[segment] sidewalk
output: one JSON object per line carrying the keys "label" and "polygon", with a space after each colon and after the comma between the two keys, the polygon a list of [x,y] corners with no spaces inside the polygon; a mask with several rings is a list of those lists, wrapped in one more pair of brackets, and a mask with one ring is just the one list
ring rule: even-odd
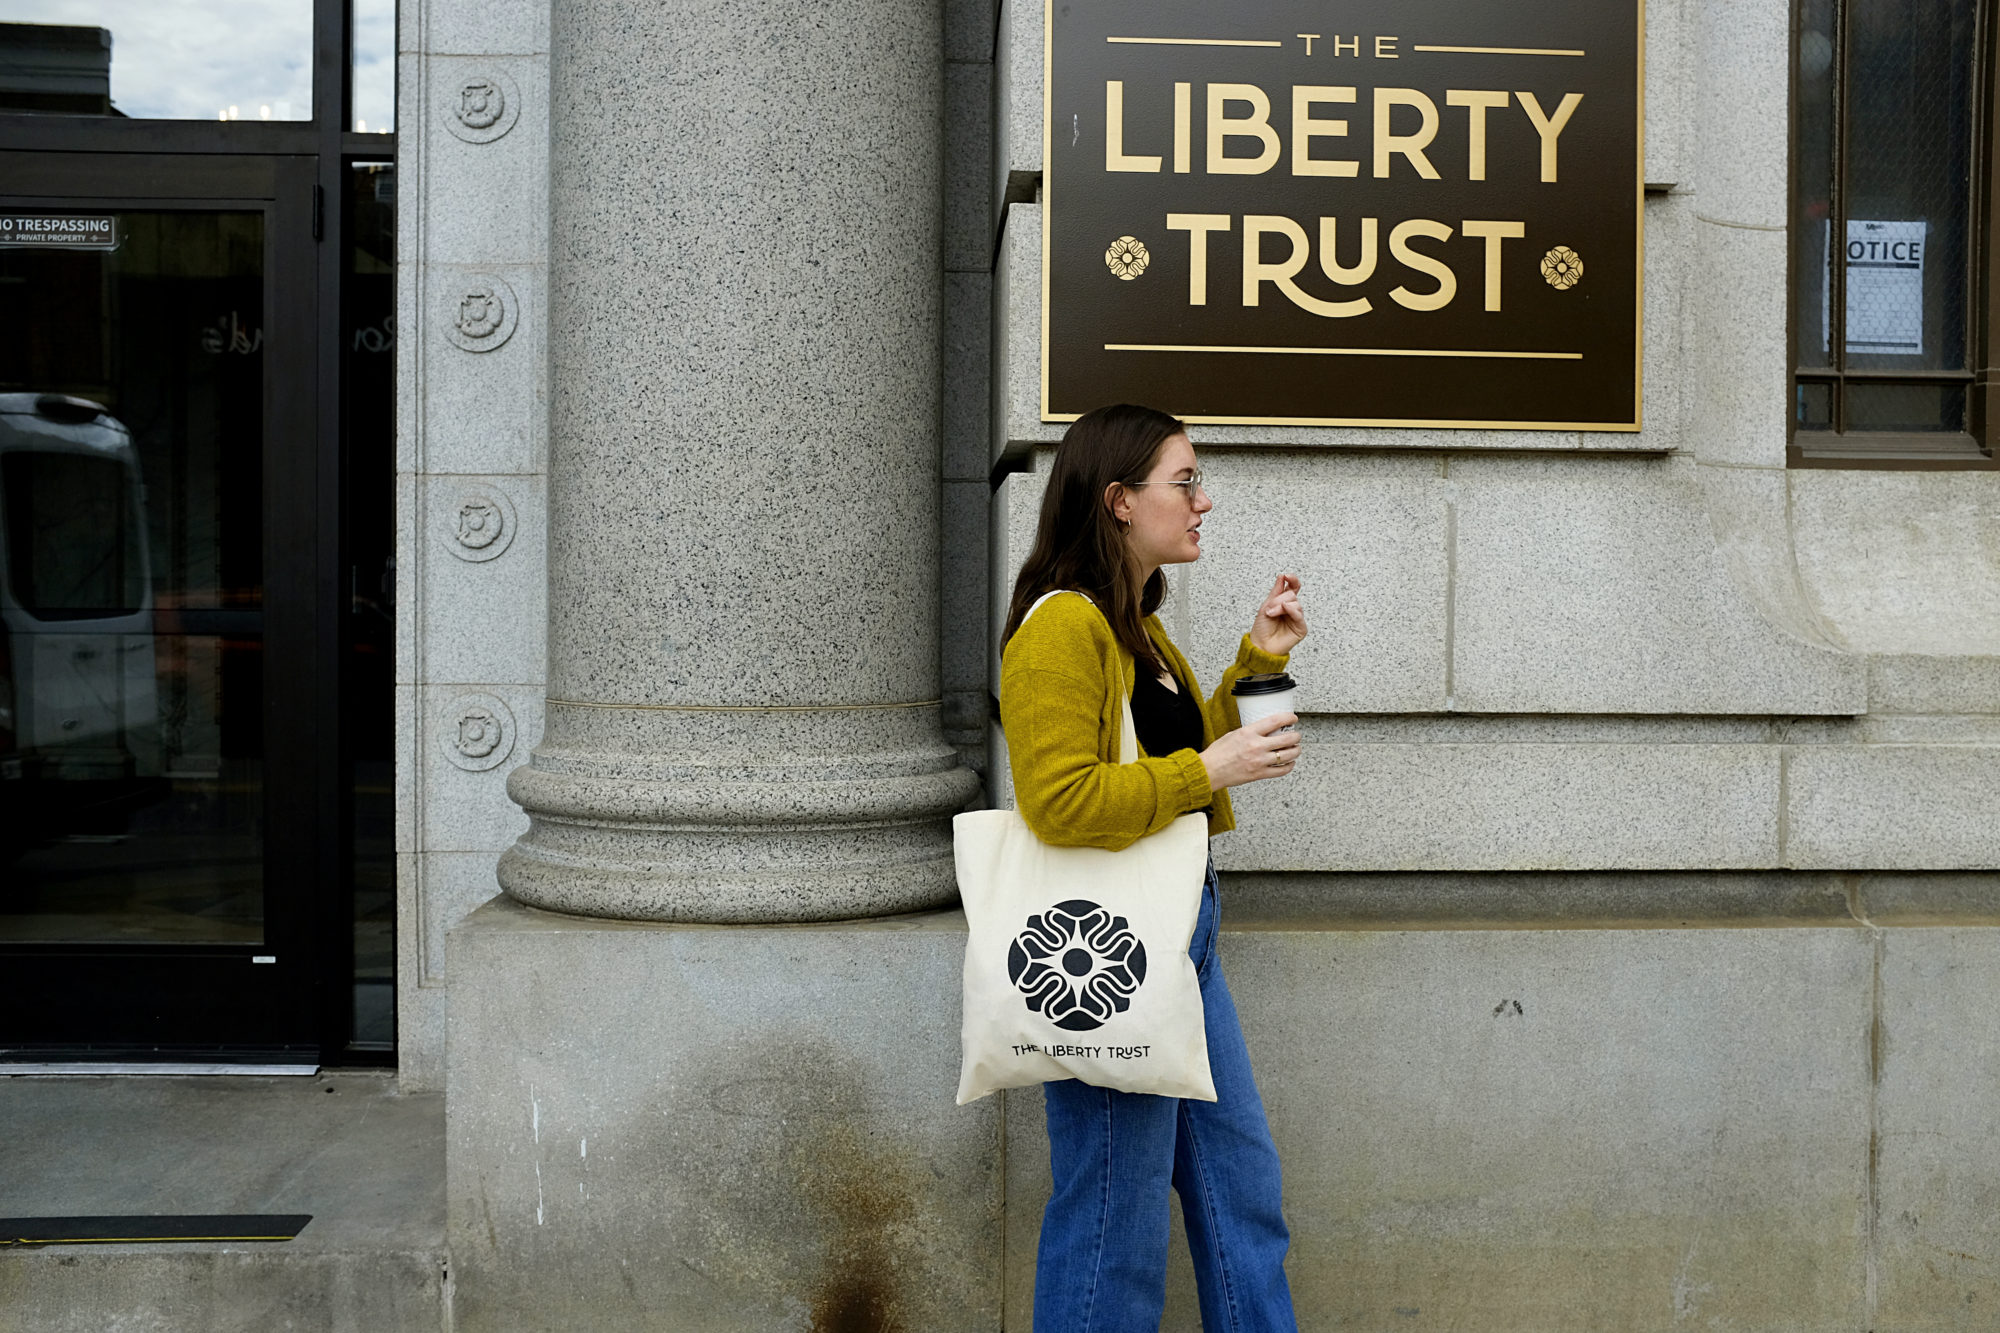
{"label": "sidewalk", "polygon": [[122,1333],[257,1333],[285,1329],[396,1333],[444,1328],[444,1114],[441,1094],[401,1096],[388,1073],[344,1072],[310,1077],[0,1077],[0,1216],[174,1213],[312,1213],[313,1219],[293,1242],[74,1246],[0,1249],[0,1331],[16,1333],[118,1329]]}

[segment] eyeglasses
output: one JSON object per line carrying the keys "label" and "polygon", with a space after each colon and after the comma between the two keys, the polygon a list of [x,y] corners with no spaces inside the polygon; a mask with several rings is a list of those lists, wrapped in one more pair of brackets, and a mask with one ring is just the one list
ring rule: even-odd
{"label": "eyeglasses", "polygon": [[1203,484],[1203,473],[1197,468],[1188,479],[1130,482],[1122,483],[1129,487],[1137,487],[1151,485],[1167,485],[1183,487],[1188,504],[1192,505],[1198,492],[1204,496],[1209,495]]}

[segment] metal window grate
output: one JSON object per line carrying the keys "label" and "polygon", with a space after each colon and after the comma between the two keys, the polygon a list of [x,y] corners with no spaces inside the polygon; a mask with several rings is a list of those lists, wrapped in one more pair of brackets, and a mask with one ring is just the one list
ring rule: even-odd
{"label": "metal window grate", "polygon": [[1794,56],[1794,188],[1791,219],[1794,370],[1791,427],[1794,459],[1977,460],[1987,458],[1975,393],[1980,273],[1975,242],[1981,199],[1986,34],[1977,0],[1797,0]]}

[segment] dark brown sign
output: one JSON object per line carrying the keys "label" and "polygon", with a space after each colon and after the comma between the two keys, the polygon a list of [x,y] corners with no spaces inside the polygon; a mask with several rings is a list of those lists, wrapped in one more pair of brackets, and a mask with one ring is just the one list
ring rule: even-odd
{"label": "dark brown sign", "polygon": [[1105,402],[1142,401],[1196,422],[1638,430],[1642,198],[1642,0],[1546,0],[1535,7],[1470,0],[1407,0],[1394,6],[1342,0],[1243,0],[1226,6],[1185,0],[1048,0],[1045,69],[1043,418],[1067,421]]}
{"label": "dark brown sign", "polygon": [[0,215],[0,248],[54,248],[88,250],[116,250],[118,241],[117,218],[112,215],[55,215],[8,213]]}

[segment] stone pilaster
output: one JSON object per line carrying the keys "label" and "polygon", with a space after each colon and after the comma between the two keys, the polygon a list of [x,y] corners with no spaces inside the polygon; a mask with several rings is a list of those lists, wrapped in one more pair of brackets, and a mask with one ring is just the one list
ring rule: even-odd
{"label": "stone pilaster", "polygon": [[939,0],[865,0],[814,9],[750,0],[723,14],[688,0],[637,7],[624,0],[557,0],[551,19],[549,678],[546,729],[531,761],[508,784],[532,826],[500,862],[501,885],[527,904],[589,915],[684,921],[824,920],[932,907],[953,898],[949,819],[977,787],[939,731],[938,496],[941,61]]}

